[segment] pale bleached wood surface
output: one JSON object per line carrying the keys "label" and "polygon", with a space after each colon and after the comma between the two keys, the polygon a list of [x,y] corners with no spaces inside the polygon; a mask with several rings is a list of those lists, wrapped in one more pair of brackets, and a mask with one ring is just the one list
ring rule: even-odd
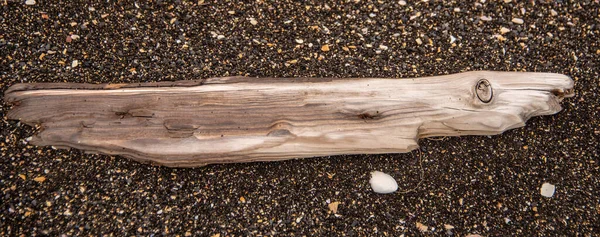
{"label": "pale bleached wood surface", "polygon": [[561,110],[560,100],[573,95],[573,81],[565,75],[548,73],[500,72],[478,71],[443,76],[403,79],[358,78],[342,79],[320,78],[256,78],[234,77],[187,81],[134,84],[102,84],[52,83],[17,84],[6,90],[5,100],[14,105],[7,117],[42,127],[30,143],[42,146],[71,147],[87,151],[128,157],[138,161],[170,166],[191,167],[214,163],[265,161],[344,154],[388,153],[408,152],[418,147],[418,138],[436,136],[491,135],[522,126],[533,116],[555,114]]}

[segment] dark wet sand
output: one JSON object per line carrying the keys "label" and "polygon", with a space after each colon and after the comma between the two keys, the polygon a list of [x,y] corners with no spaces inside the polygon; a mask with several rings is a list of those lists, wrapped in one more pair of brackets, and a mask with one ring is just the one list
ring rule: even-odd
{"label": "dark wet sand", "polygon": [[[576,96],[563,101],[564,110],[556,115],[530,119],[526,127],[490,137],[463,137],[420,141],[421,151],[404,154],[338,156],[269,163],[214,165],[192,169],[175,169],[145,165],[122,158],[27,145],[25,139],[34,133],[31,127],[5,119],[10,105],[3,102],[0,111],[0,236],[64,235],[275,236],[387,236],[441,235],[464,236],[470,234],[489,236],[590,236],[600,232],[599,85],[600,25],[598,1],[580,1],[565,4],[561,1],[458,3],[410,1],[403,7],[399,2],[355,1],[320,2],[264,1],[151,1],[109,1],[40,1],[29,7],[22,1],[0,1],[0,95],[12,84],[20,82],[63,82],[115,83],[180,80],[236,75],[259,77],[414,77],[446,74],[472,70],[530,71],[563,73],[574,78]],[[369,172],[375,170],[390,173],[399,183],[400,191],[389,196],[372,193],[368,184]],[[556,185],[556,194],[550,199],[540,195],[540,187],[545,181]],[[340,202],[337,214],[329,212],[328,203]]]}

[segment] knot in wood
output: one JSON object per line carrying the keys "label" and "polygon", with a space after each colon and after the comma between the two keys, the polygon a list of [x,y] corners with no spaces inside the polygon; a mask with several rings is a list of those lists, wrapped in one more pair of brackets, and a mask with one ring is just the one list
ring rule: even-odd
{"label": "knot in wood", "polygon": [[476,84],[475,87],[475,91],[479,100],[484,103],[488,103],[492,100],[493,96],[493,92],[492,87],[488,80],[484,79],[480,79]]}

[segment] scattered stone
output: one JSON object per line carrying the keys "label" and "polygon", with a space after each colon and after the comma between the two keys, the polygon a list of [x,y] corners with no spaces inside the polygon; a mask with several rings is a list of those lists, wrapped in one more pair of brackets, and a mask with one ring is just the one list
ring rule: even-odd
{"label": "scattered stone", "polygon": [[36,3],[36,1],[34,0],[26,0],[25,3],[27,5],[35,5]]}
{"label": "scattered stone", "polygon": [[461,10],[461,9],[457,7],[452,10],[455,12],[460,12]]}
{"label": "scattered stone", "polygon": [[249,20],[252,25],[257,25],[258,23],[258,21],[254,18],[250,18]]}
{"label": "scattered stone", "polygon": [[550,198],[553,197],[553,196],[555,192],[555,185],[553,185],[549,183],[543,183],[541,187],[540,192],[542,196]]}
{"label": "scattered stone", "polygon": [[329,45],[327,44],[323,45],[322,45],[321,49],[323,52],[327,52],[330,51]]}
{"label": "scattered stone", "polygon": [[523,24],[524,22],[524,20],[520,18],[513,18],[511,21],[516,24]]}
{"label": "scattered stone", "polygon": [[406,1],[402,0],[401,0],[397,3],[401,6],[404,6],[408,3]]}
{"label": "scattered stone", "polygon": [[371,178],[369,182],[373,191],[377,193],[383,194],[392,193],[396,191],[397,191],[398,187],[397,183],[393,177],[385,173],[378,171],[374,171],[372,172],[371,173]]}
{"label": "scattered stone", "polygon": [[559,14],[553,9],[551,9],[550,12],[551,16],[556,16]]}
{"label": "scattered stone", "polygon": [[454,36],[450,35],[450,44],[454,43],[456,40],[456,38]]}
{"label": "scattered stone", "polygon": [[490,21],[493,19],[491,17],[487,16],[480,16],[480,20],[485,21]]}
{"label": "scattered stone", "polygon": [[220,40],[225,39],[225,36],[220,34],[221,35],[217,35],[217,39]]}
{"label": "scattered stone", "polygon": [[383,50],[387,50],[388,48],[388,46],[384,45],[379,45],[379,49]]}
{"label": "scattered stone", "polygon": [[300,39],[296,39],[295,42],[299,44],[305,43],[304,42],[304,40]]}
{"label": "scattered stone", "polygon": [[39,176],[35,178],[34,177],[34,181],[41,183],[45,181],[47,179],[43,176]]}
{"label": "scattered stone", "polygon": [[500,32],[501,34],[505,34],[511,32],[511,29],[509,29],[505,27],[501,27]]}
{"label": "scattered stone", "polygon": [[336,214],[338,209],[338,207],[340,203],[341,202],[336,202],[338,201],[334,202],[333,202],[329,204],[328,205],[329,210],[334,214]]}
{"label": "scattered stone", "polygon": [[73,60],[71,66],[73,68],[77,67],[79,64],[78,60]]}
{"label": "scattered stone", "polygon": [[416,222],[416,226],[419,231],[422,232],[427,232],[429,228],[429,227],[419,222]]}
{"label": "scattered stone", "polygon": [[415,40],[418,45],[421,45],[423,43],[421,39],[419,38],[418,38]]}
{"label": "scattered stone", "polygon": [[70,36],[72,40],[76,40],[80,39],[80,36],[75,34],[74,34]]}

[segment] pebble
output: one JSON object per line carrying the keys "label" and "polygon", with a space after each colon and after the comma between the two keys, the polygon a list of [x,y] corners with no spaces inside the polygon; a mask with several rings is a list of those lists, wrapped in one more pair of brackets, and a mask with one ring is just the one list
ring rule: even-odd
{"label": "pebble", "polygon": [[485,21],[490,21],[493,19],[491,17],[487,16],[482,16],[481,15],[480,20]]}
{"label": "pebble", "polygon": [[511,30],[505,27],[501,27],[500,32],[501,34],[505,34],[509,32],[511,32]]}
{"label": "pebble", "polygon": [[513,18],[511,21],[516,24],[523,24],[524,22],[524,20],[520,18]]}
{"label": "pebble", "polygon": [[372,172],[371,173],[371,178],[369,182],[373,191],[377,193],[383,194],[392,193],[396,191],[397,191],[398,187],[397,183],[393,177],[385,173],[378,171],[374,171]]}
{"label": "pebble", "polygon": [[553,16],[557,16],[558,14],[555,10],[551,9],[550,12],[551,15]]}
{"label": "pebble", "polygon": [[421,39],[419,38],[418,38],[415,40],[417,44],[421,45],[423,43]]}
{"label": "pebble", "polygon": [[553,185],[549,183],[545,183],[541,185],[540,192],[542,196],[550,198],[553,197],[553,196],[555,192],[555,185]]}
{"label": "pebble", "polygon": [[299,44],[305,43],[304,42],[304,40],[300,39],[296,39],[295,42]]}
{"label": "pebble", "polygon": [[225,36],[223,35],[217,35],[217,39],[220,40],[225,38]]}
{"label": "pebble", "polygon": [[74,34],[70,36],[72,40],[77,40],[81,37],[78,35]]}
{"label": "pebble", "polygon": [[252,25],[257,25],[258,23],[256,19],[254,18],[250,18],[249,20]]}
{"label": "pebble", "polygon": [[26,0],[25,3],[27,5],[35,5],[36,3],[36,1],[34,0]]}
{"label": "pebble", "polygon": [[401,6],[405,6],[407,3],[408,2],[402,0],[397,3]]}
{"label": "pebble", "polygon": [[71,65],[72,67],[73,68],[77,67],[79,64],[78,60],[73,60]]}
{"label": "pebble", "polygon": [[379,45],[379,49],[383,50],[387,50],[388,48],[388,46],[384,45]]}
{"label": "pebble", "polygon": [[326,44],[322,46],[321,49],[323,52],[327,52],[330,51],[329,45],[327,44]]}
{"label": "pebble", "polygon": [[456,40],[456,38],[454,36],[450,35],[450,44],[454,43]]}

